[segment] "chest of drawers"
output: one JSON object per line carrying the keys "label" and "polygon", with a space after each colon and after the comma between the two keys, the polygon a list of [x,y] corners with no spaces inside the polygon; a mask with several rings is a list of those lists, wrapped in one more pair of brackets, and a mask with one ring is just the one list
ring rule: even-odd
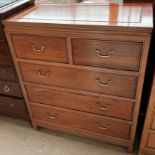
{"label": "chest of drawers", "polygon": [[16,13],[33,4],[35,2],[32,0],[24,0],[20,1],[16,0],[5,1],[5,0],[0,2],[0,114],[5,114],[11,116],[15,116],[15,117],[28,119],[28,115],[25,103],[23,97],[22,93],[18,80],[16,71],[14,67],[13,63],[9,50],[8,44],[5,36],[4,27],[2,24],[2,20],[3,20],[12,15]]}
{"label": "chest of drawers", "polygon": [[[151,5],[72,5],[43,5],[39,5],[20,14],[4,22],[5,30],[11,51],[12,56],[16,67],[24,95],[34,128],[45,127],[59,131],[78,135],[127,147],[131,153],[134,141],[142,90],[152,28],[152,10]],[[130,14],[130,19],[127,18]]]}

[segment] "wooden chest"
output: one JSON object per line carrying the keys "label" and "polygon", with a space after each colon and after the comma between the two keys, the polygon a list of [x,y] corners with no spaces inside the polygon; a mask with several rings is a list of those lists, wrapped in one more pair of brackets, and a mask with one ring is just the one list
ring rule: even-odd
{"label": "wooden chest", "polygon": [[15,0],[11,0],[9,1],[2,1],[0,4],[0,114],[6,114],[10,116],[14,116],[20,118],[28,118],[28,115],[20,86],[18,80],[15,69],[13,63],[12,58],[10,54],[8,44],[5,36],[4,27],[2,24],[2,20],[3,20],[12,15],[28,7],[33,4],[34,4],[34,1],[32,0],[24,0],[17,2]]}
{"label": "wooden chest", "polygon": [[85,5],[43,5],[38,5],[4,22],[5,30],[13,58],[18,74],[24,95],[34,128],[45,127],[59,131],[78,135],[127,147],[130,153],[134,142],[140,103],[149,47],[150,39],[152,31],[152,9],[151,5]]}

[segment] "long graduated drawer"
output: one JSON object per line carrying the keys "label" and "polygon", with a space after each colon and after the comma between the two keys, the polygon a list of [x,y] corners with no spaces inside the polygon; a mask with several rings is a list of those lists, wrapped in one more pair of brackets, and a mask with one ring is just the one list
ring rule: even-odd
{"label": "long graduated drawer", "polygon": [[54,88],[44,88],[35,84],[26,84],[26,89],[28,94],[28,98],[30,102],[33,102],[61,107],[69,109],[77,110],[105,116],[109,116],[115,118],[119,118],[125,120],[132,120],[133,112],[134,102],[125,100],[108,98],[104,97],[92,96],[84,95],[66,91]]}
{"label": "long graduated drawer", "polygon": [[62,126],[65,126],[77,129],[91,132],[97,134],[101,135],[99,136],[106,135],[120,138],[129,139],[130,131],[130,127],[131,129],[130,123],[121,122],[114,120],[113,120],[100,116],[89,114],[84,113],[66,109],[49,106],[42,105],[38,104],[31,104],[32,112],[32,114],[34,118],[34,120],[43,122],[49,124],[58,124]]}
{"label": "long graduated drawer", "polygon": [[[81,69],[74,69],[63,67],[50,66],[44,65],[40,65],[28,63],[20,63],[20,67],[22,72],[23,78],[24,81],[29,82],[51,85],[62,87],[75,89],[88,91],[107,94],[109,95],[122,96],[122,97],[135,98],[136,89],[137,85],[137,77],[132,76],[128,76],[111,74],[104,72],[105,73],[100,72],[92,71]],[[123,85],[125,87],[120,87]]]}

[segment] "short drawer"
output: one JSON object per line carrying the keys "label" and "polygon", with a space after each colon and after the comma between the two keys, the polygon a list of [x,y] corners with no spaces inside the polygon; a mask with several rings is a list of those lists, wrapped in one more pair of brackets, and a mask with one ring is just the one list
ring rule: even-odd
{"label": "short drawer", "polygon": [[11,96],[18,97],[23,97],[21,90],[21,89],[18,83],[14,82],[12,82],[4,81],[0,80],[0,94]]}
{"label": "short drawer", "polygon": [[74,64],[81,65],[93,66],[102,67],[112,68],[128,70],[138,71],[139,69],[140,60],[142,48],[142,43],[127,42],[119,41],[110,41],[94,40],[74,39],[72,39],[72,44],[73,58]]}
{"label": "short drawer", "polygon": [[77,69],[68,68],[64,67],[49,66],[45,65],[41,65],[26,63],[20,63],[20,67],[22,72],[23,78],[24,81],[50,85],[68,88],[87,91],[99,93],[104,93],[104,94],[120,96],[132,98],[135,98],[137,83],[137,77],[132,77],[119,75],[104,73],[87,70]]}
{"label": "short drawer", "polygon": [[17,81],[17,78],[15,70],[13,66],[0,65],[0,80],[15,81]]}
{"label": "short drawer", "polygon": [[14,116],[22,118],[26,118],[26,119],[28,118],[28,114],[24,100],[20,99],[12,98],[10,97],[0,96],[0,114],[11,115],[9,116]]}
{"label": "short drawer", "polygon": [[30,103],[31,102],[46,104],[60,107],[87,112],[111,117],[118,118],[126,120],[132,120],[133,111],[133,107],[134,103],[132,102],[115,99],[104,98],[91,96],[83,95],[78,94],[59,90],[50,88],[50,89],[40,87],[40,86],[29,84],[27,84],[26,87],[27,92]]}
{"label": "short drawer", "polygon": [[12,39],[16,53],[17,57],[19,58],[23,58],[41,60],[50,61],[54,62],[67,63],[68,61],[67,55],[66,38],[53,37],[41,36],[20,35],[12,35]]}
{"label": "short drawer", "polygon": [[73,128],[74,129],[79,129],[85,131],[89,131],[93,133],[103,135],[107,135],[111,136],[125,139],[129,139],[130,131],[130,124],[123,121],[123,122],[110,119],[106,118],[104,118],[101,116],[94,115],[86,113],[79,112],[71,110],[64,109],[62,108],[58,108],[50,106],[41,105],[37,104],[31,104],[32,113],[34,120],[37,120],[45,123],[52,124],[56,124]]}
{"label": "short drawer", "polygon": [[12,64],[13,62],[10,54],[9,53],[9,49],[7,45],[8,44],[4,44],[0,43],[0,64]]}
{"label": "short drawer", "polygon": [[147,147],[155,149],[155,134],[151,133],[150,132],[148,139]]}

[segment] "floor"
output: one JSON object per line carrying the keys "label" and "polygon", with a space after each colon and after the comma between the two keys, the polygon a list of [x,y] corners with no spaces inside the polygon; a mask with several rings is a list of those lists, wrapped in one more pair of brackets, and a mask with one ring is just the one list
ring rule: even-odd
{"label": "floor", "polygon": [[48,129],[42,129],[38,131],[33,130],[28,122],[16,119],[0,116],[0,155],[135,155],[138,153],[128,154],[126,149],[124,148],[113,145],[106,144],[78,137],[60,133],[55,132],[47,130]]}

